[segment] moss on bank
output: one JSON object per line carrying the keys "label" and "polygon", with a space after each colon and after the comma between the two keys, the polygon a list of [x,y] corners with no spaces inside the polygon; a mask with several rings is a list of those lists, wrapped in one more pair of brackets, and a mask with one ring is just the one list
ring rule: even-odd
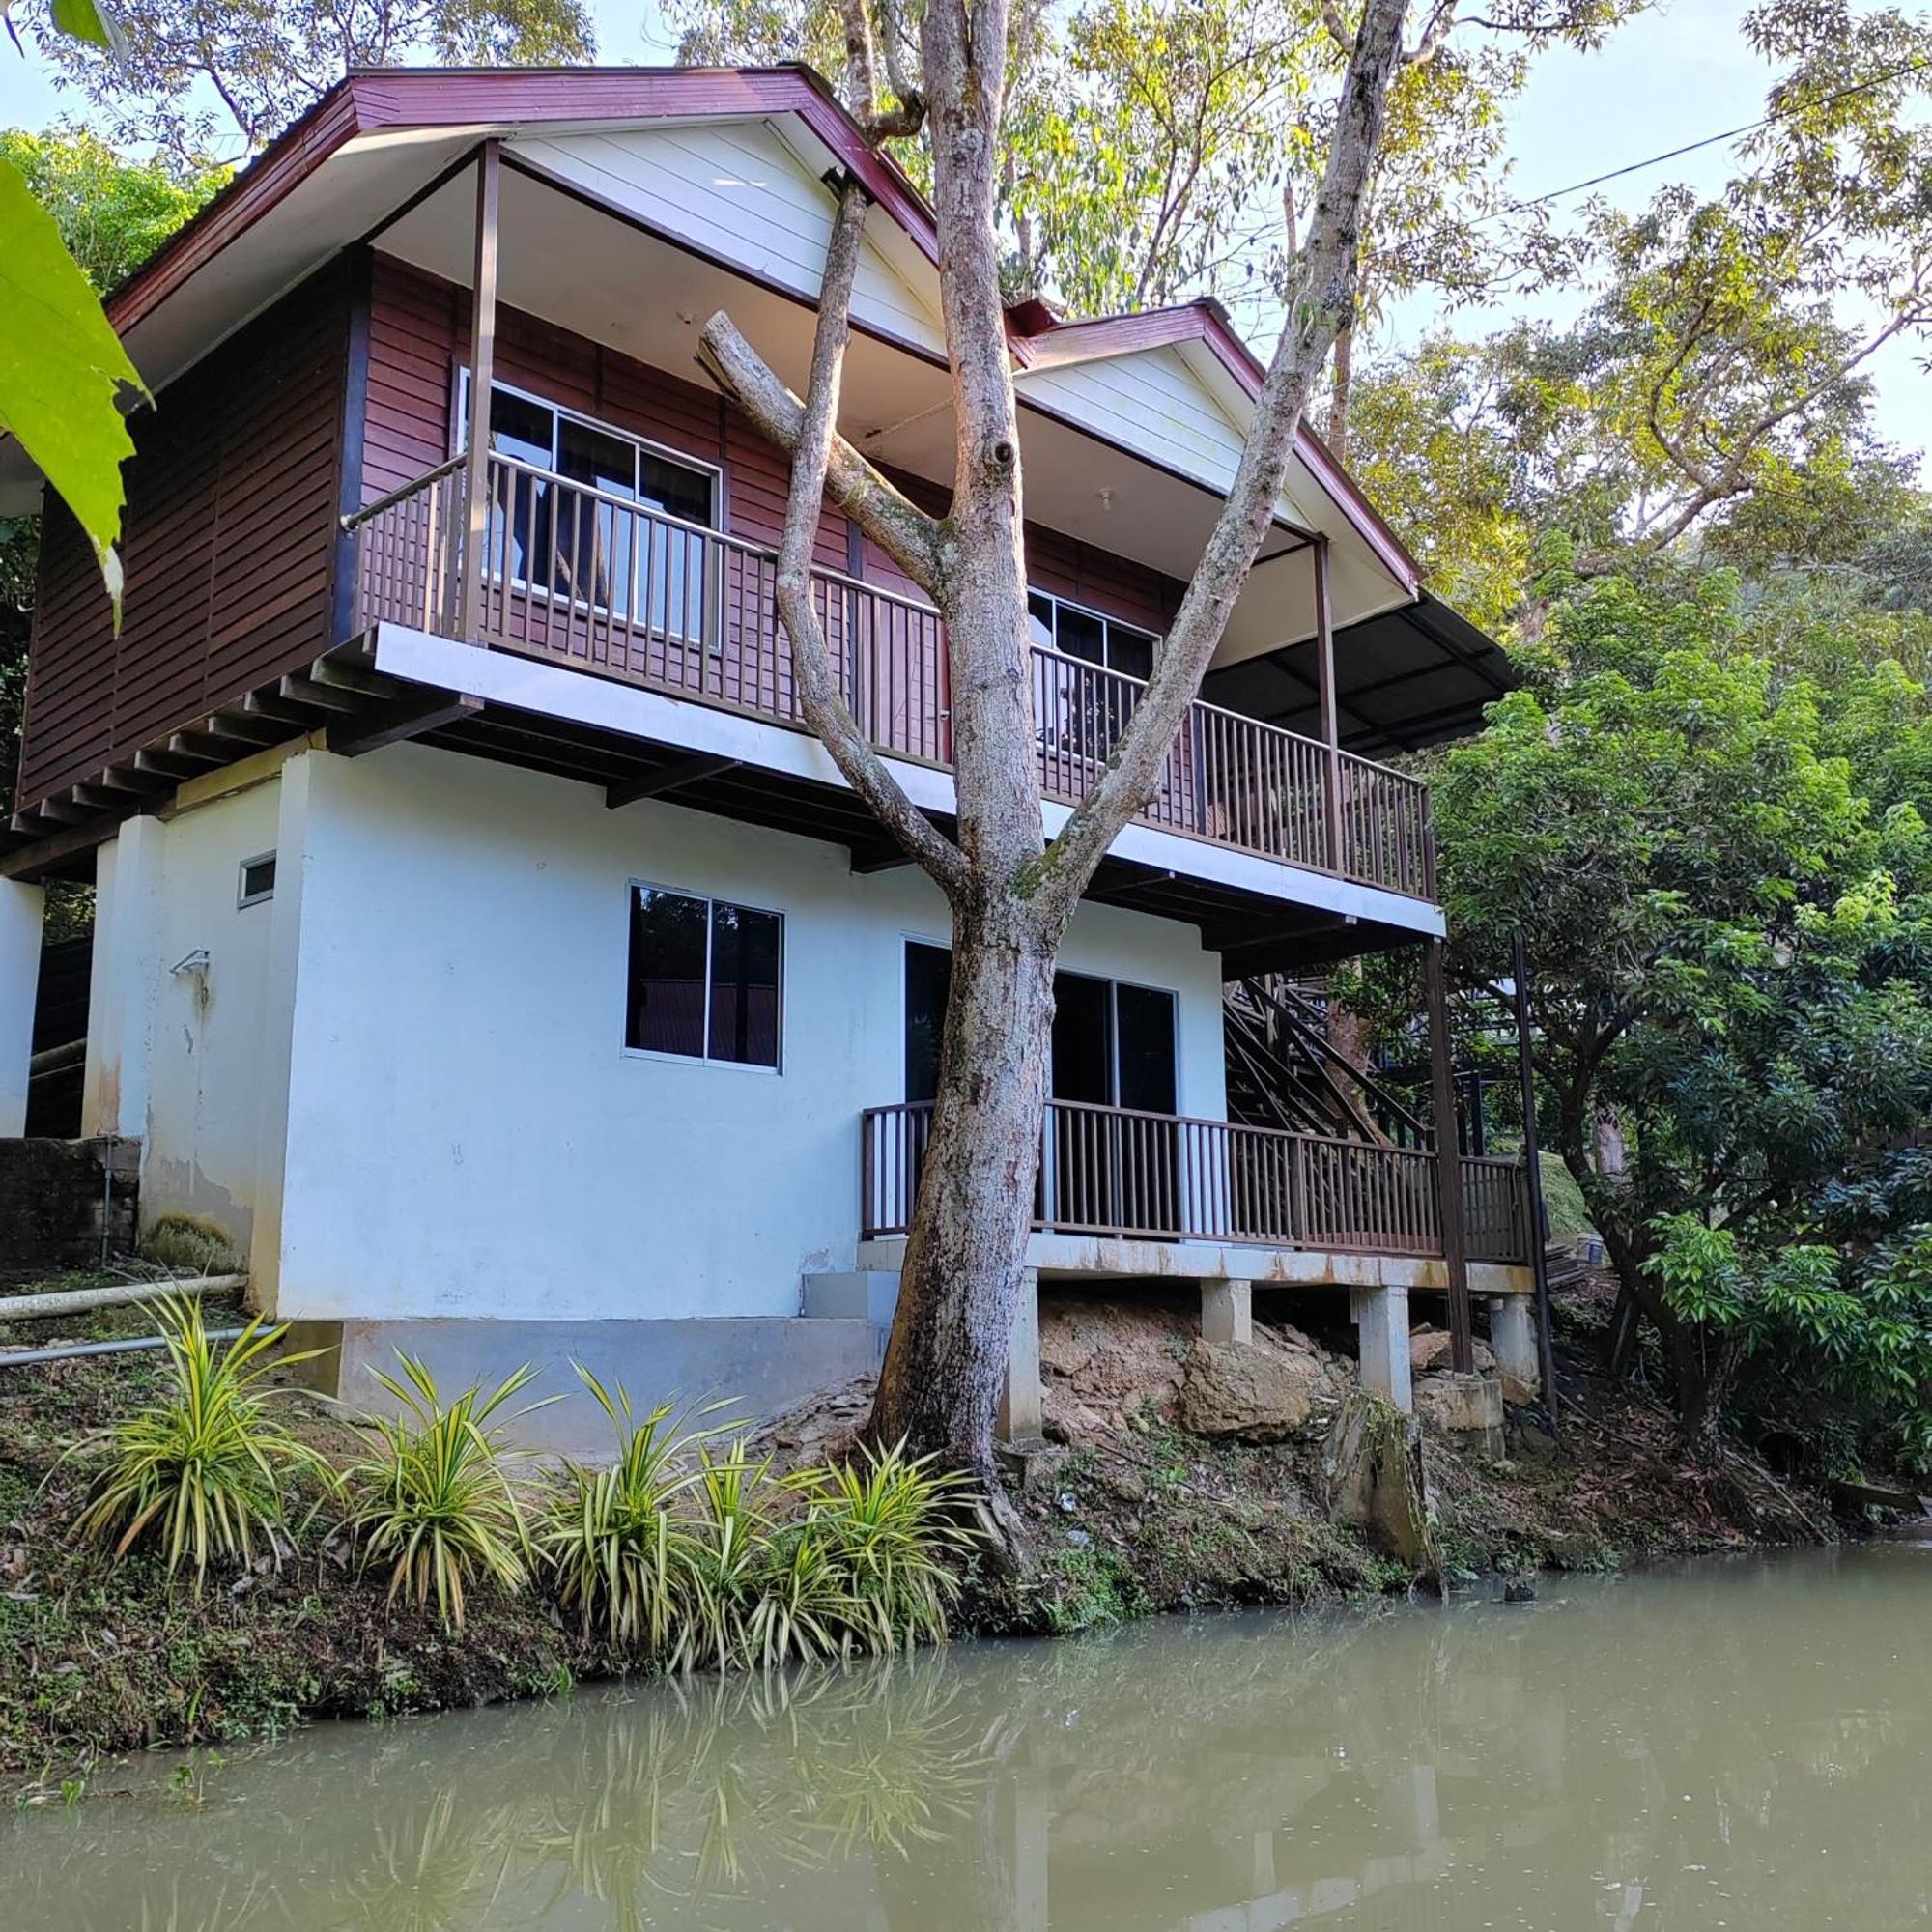
{"label": "moss on bank", "polygon": [[[0,1782],[45,1795],[94,1776],[102,1757],[148,1746],[213,1742],[276,1731],[312,1717],[392,1714],[546,1694],[578,1679],[621,1674],[626,1660],[590,1644],[542,1602],[478,1591],[462,1635],[446,1636],[434,1616],[387,1605],[381,1582],[357,1578],[338,1556],[316,1547],[243,1574],[220,1573],[199,1601],[168,1583],[157,1559],[139,1556],[118,1566],[67,1541],[83,1478],[59,1459],[71,1439],[149,1397],[159,1382],[155,1356],[129,1353],[0,1374]],[[1259,1447],[1204,1441],[1146,1402],[1034,1467],[1015,1498],[1033,1529],[1039,1565],[1018,1588],[980,1584],[969,1620],[980,1632],[1071,1632],[1166,1610],[1260,1604],[1312,1605],[1406,1587],[1411,1579],[1328,1516],[1319,1443],[1307,1440]],[[1735,1469],[1687,1457],[1662,1415],[1640,1402],[1584,1382],[1584,1404],[1560,1448],[1518,1417],[1505,1463],[1484,1464],[1434,1442],[1429,1463],[1438,1535],[1453,1580],[1547,1565],[1585,1569],[1769,1540],[1762,1500]],[[302,1432],[340,1461],[358,1441],[336,1410],[300,1401]]]}

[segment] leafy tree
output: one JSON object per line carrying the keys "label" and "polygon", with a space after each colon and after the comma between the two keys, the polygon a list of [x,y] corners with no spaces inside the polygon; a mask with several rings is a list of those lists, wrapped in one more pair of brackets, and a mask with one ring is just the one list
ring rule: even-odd
{"label": "leafy tree", "polygon": [[[226,178],[224,171],[185,172],[163,159],[128,163],[92,133],[75,129],[44,134],[0,130],[0,170],[12,169],[46,215],[85,281],[99,295],[119,282],[202,206]],[[11,799],[25,686],[39,530],[38,517],[0,519],[0,808]]]}
{"label": "leafy tree", "polygon": [[[917,79],[901,65],[905,41],[895,10],[847,0],[848,93],[874,139],[905,139],[926,124],[957,454],[950,508],[940,517],[919,508],[837,434],[851,294],[870,197],[857,180],[841,183],[819,297],[810,379],[802,405],[723,312],[700,330],[701,357],[724,390],[792,462],[786,514],[776,571],[775,601],[790,637],[802,712],[847,781],[946,895],[952,916],[952,970],[936,1100],[901,1273],[899,1297],[868,1432],[979,1473],[1009,1537],[1019,1534],[991,1473],[991,1433],[1020,1290],[1042,1121],[1054,971],[1064,932],[1104,852],[1155,786],[1271,518],[1312,388],[1354,305],[1359,214],[1404,39],[1405,0],[1367,0],[1352,45],[1321,184],[1300,246],[1284,327],[1261,385],[1240,464],[1148,682],[1088,794],[1051,840],[1045,835],[1024,667],[1030,646],[1022,522],[1022,457],[1003,298],[999,216],[1011,18],[1004,0],[928,0],[920,21]],[[931,598],[949,627],[957,835],[941,832],[905,794],[845,706],[810,589],[813,537],[827,495]]]}
{"label": "leafy tree", "polygon": [[587,61],[594,54],[594,38],[583,0],[361,0],[345,7],[330,0],[126,0],[118,13],[123,44],[116,58],[43,28],[37,36],[44,53],[100,115],[107,138],[126,147],[155,145],[192,166],[260,149],[351,69],[425,58],[446,65],[557,64]]}
{"label": "leafy tree", "polygon": [[[1685,596],[1614,579],[1561,582],[1540,644],[1520,655],[1530,683],[1497,705],[1488,730],[1445,759],[1435,798],[1450,923],[1464,981],[1500,1000],[1511,934],[1526,934],[1546,1133],[1581,1187],[1630,1303],[1656,1328],[1684,1423],[1695,1432],[1713,1426],[1741,1375],[1754,1364],[1808,1376],[1905,1428],[1932,1389],[1932,1275],[1911,1196],[1886,1180],[1932,1102],[1932,720],[1926,690],[1877,651],[1820,681],[1765,654],[1734,576],[1713,572]],[[1890,1204],[1859,1215],[1850,1204],[1876,1188]]]}
{"label": "leafy tree", "polygon": [[128,159],[90,129],[66,128],[41,134],[19,129],[0,130],[0,158],[13,165],[53,218],[65,244],[97,293],[109,292],[192,216],[230,178],[227,168],[185,168],[162,154],[144,160]]}

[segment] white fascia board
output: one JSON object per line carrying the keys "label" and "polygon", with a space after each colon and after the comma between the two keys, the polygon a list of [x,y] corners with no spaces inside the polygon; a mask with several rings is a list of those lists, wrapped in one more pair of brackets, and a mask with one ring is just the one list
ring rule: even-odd
{"label": "white fascia board", "polygon": [[[375,668],[383,673],[465,694],[503,706],[727,758],[744,765],[840,788],[849,788],[827,750],[811,733],[506,652],[489,650],[384,622],[375,629]],[[1147,867],[1432,937],[1441,937],[1446,929],[1441,908],[1417,899],[1148,826],[1132,823],[1113,841],[1112,856]],[[957,809],[953,777],[945,770],[888,757],[884,760],[915,806],[950,815]],[[1045,799],[1042,808],[1047,836],[1053,837],[1072,814],[1069,807]]]}

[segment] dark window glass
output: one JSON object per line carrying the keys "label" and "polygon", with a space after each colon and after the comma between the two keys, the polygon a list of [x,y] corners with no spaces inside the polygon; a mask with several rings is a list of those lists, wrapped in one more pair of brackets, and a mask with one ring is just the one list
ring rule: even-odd
{"label": "dark window glass", "polygon": [[1176,1027],[1174,995],[1163,991],[1122,984],[1116,988],[1120,1104],[1127,1109],[1172,1115],[1176,1105]]}
{"label": "dark window glass", "polygon": [[[556,526],[554,587],[561,594],[608,609],[628,610],[631,592],[630,557],[634,524],[630,513],[587,494],[564,491]],[[630,499],[634,495],[638,449],[633,442],[566,417],[558,422],[558,473],[607,495]]]}
{"label": "dark window glass", "polygon": [[1058,1099],[1106,1105],[1114,1103],[1112,1014],[1112,986],[1108,980],[1062,972],[1055,979],[1056,1007],[1052,1029],[1051,1093]]}
{"label": "dark window glass", "polygon": [[1036,645],[1049,649],[1054,648],[1055,641],[1054,626],[1055,607],[1052,599],[1040,593],[1029,593],[1028,604],[1030,637]]}
{"label": "dark window glass", "polygon": [[1056,632],[1059,649],[1064,653],[1096,665],[1106,663],[1106,625],[1100,618],[1062,603],[1057,611]]}
{"label": "dark window glass", "polygon": [[491,450],[546,470],[553,465],[554,413],[546,406],[498,388],[493,391],[491,412]]}
{"label": "dark window glass", "polygon": [[1153,657],[1152,639],[1120,625],[1109,625],[1108,661],[1112,669],[1144,681],[1151,675]]}
{"label": "dark window glass", "polygon": [[[699,639],[704,636],[708,538],[673,526],[652,523],[639,601],[639,612],[652,629],[679,639]],[[648,452],[640,452],[640,498],[647,506],[689,523],[709,526],[713,518],[712,479],[708,474]]]}
{"label": "dark window glass", "polygon": [[634,890],[630,945],[630,975],[627,1044],[634,1048],[702,1058],[705,1048],[708,900],[643,886]]}
{"label": "dark window glass", "polygon": [[712,907],[712,947],[709,1039],[712,1059],[773,1067],[779,1065],[781,923],[780,915],[715,902]]}
{"label": "dark window glass", "polygon": [[909,942],[905,952],[905,1099],[914,1103],[929,1101],[936,1097],[944,1022],[950,991],[951,954],[947,948]]}
{"label": "dark window glass", "polygon": [[270,897],[275,890],[276,857],[271,853],[245,862],[242,865],[239,895],[241,904],[245,906]]}

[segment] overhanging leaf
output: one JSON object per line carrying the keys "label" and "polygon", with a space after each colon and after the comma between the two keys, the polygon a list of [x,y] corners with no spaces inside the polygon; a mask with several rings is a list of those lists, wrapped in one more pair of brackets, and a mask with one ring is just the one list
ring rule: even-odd
{"label": "overhanging leaf", "polygon": [[14,435],[68,505],[94,546],[118,614],[121,572],[114,553],[124,500],[121,465],[134,448],[117,402],[124,384],[146,393],[137,373],[50,216],[14,165],[0,158],[0,429]]}
{"label": "overhanging leaf", "polygon": [[55,28],[69,37],[109,48],[118,54],[124,52],[125,43],[118,22],[111,11],[98,0],[51,0],[50,12]]}

